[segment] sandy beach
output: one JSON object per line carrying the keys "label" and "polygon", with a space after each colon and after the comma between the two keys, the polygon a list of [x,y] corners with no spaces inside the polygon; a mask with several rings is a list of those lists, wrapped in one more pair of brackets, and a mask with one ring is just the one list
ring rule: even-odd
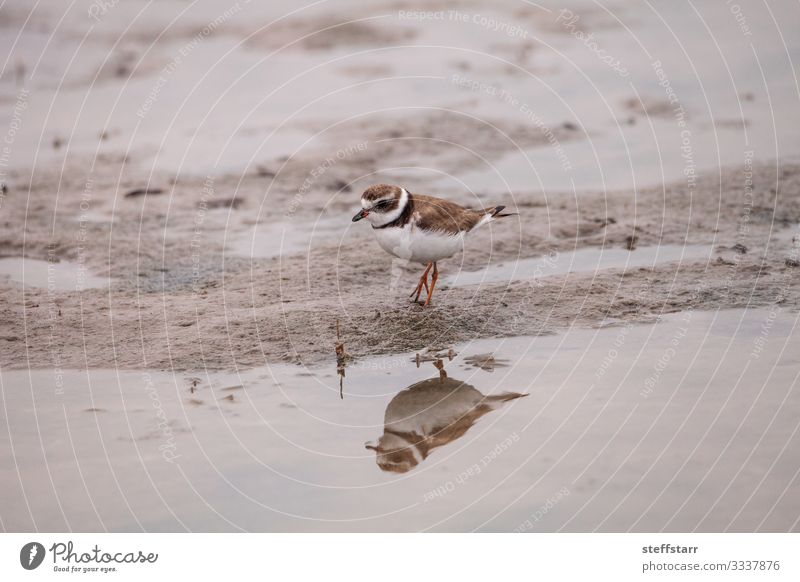
{"label": "sandy beach", "polygon": [[[450,2],[433,4],[326,2],[305,5],[240,2],[79,2],[74,6],[12,2],[0,8],[6,58],[0,79],[4,148],[0,157],[0,390],[3,400],[1,525],[5,531],[470,531],[797,531],[800,523],[797,417],[800,292],[800,97],[794,65],[800,44],[785,28],[799,10],[790,1],[736,14],[725,3],[699,2],[692,12],[630,2],[557,4]],[[468,237],[464,251],[439,265],[443,277],[428,309],[407,300],[422,270],[382,252],[367,224],[350,222],[365,187],[382,181],[477,208],[501,204],[515,214]],[[488,411],[454,438],[436,443],[417,466],[401,473],[385,471],[365,444],[380,438],[393,397],[441,373],[478,395],[523,394]],[[453,412],[434,410],[434,424]]]}

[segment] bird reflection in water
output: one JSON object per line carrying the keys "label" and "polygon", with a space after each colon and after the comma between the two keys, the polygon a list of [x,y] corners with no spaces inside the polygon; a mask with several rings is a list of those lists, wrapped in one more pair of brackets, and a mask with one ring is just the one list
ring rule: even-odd
{"label": "bird reflection in water", "polygon": [[504,403],[527,395],[518,393],[503,393],[498,395],[486,396],[469,384],[448,377],[440,372],[440,377],[422,381],[410,386],[396,395],[387,406],[384,422],[384,433],[375,444],[367,443],[365,448],[376,451],[376,462],[383,471],[402,473],[408,472],[428,457],[435,448],[445,445],[463,436],[479,418],[492,411],[501,408]]}

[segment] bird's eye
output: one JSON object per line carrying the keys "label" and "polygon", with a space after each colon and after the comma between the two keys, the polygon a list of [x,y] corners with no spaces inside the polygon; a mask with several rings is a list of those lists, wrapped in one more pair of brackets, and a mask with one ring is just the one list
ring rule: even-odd
{"label": "bird's eye", "polygon": [[375,208],[387,208],[391,201],[390,201],[385,200],[380,202],[375,205]]}

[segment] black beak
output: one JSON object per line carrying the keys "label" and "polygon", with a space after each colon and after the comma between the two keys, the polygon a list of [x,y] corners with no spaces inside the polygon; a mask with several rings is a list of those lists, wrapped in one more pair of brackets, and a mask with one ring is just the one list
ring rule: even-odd
{"label": "black beak", "polygon": [[362,210],[356,214],[352,219],[353,223],[354,222],[358,221],[366,217],[369,213],[365,210]]}

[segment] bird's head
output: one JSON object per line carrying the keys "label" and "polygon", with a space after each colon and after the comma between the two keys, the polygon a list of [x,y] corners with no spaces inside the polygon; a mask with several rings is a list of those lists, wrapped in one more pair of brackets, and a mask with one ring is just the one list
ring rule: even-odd
{"label": "bird's head", "polygon": [[390,223],[400,217],[408,200],[408,192],[402,187],[385,184],[372,185],[364,191],[361,197],[362,209],[352,218],[353,222],[366,218],[375,227]]}
{"label": "bird's head", "polygon": [[376,452],[376,462],[380,469],[387,472],[401,473],[405,473],[417,466],[424,457],[422,453],[418,450],[416,446],[390,433],[384,433],[376,444],[366,443],[365,447]]}

